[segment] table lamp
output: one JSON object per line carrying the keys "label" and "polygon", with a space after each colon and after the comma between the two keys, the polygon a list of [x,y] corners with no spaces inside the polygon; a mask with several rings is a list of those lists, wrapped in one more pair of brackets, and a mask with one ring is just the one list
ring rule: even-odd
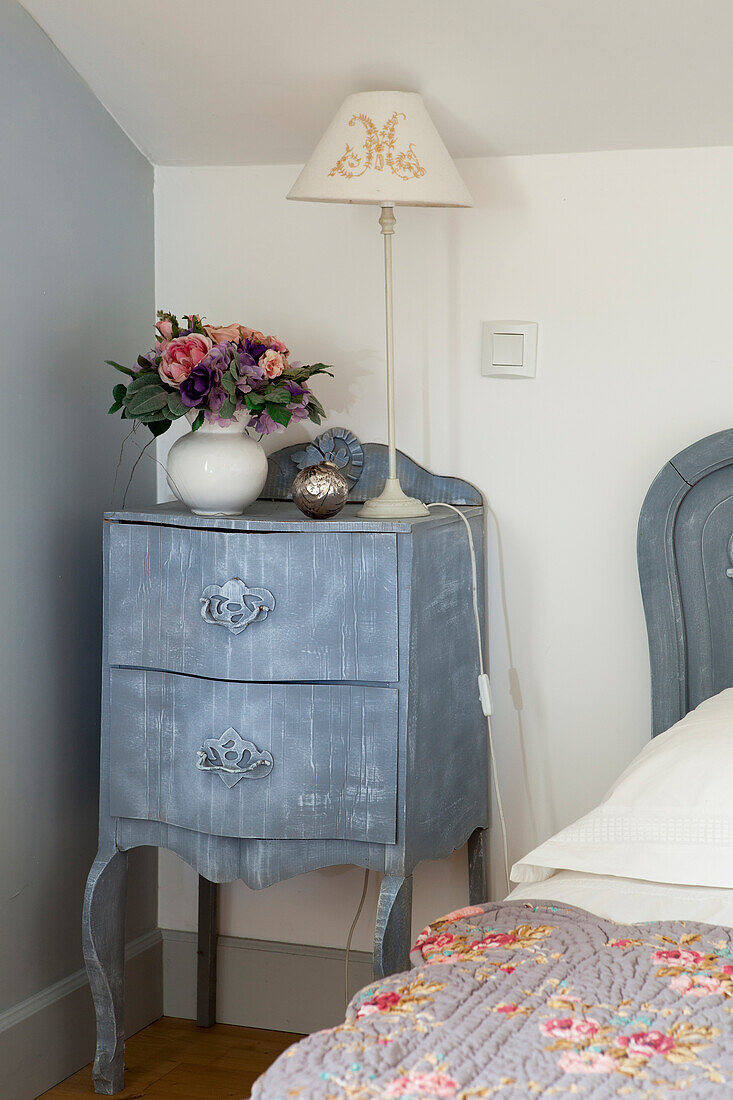
{"label": "table lamp", "polygon": [[392,265],[391,237],[395,230],[395,205],[450,207],[471,207],[472,199],[425,108],[422,98],[418,93],[379,91],[351,94],[344,102],[286,197],[292,200],[370,204],[381,206],[380,226],[384,241],[386,328],[388,455],[388,476],[382,493],[364,504],[359,516],[370,519],[407,518],[430,514],[422,501],[406,496],[397,477],[395,430]]}

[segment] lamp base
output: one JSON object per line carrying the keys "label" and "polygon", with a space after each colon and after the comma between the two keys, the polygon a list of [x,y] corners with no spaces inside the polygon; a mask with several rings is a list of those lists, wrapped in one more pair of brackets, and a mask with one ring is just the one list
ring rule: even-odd
{"label": "lamp base", "polygon": [[358,513],[358,517],[372,520],[410,518],[417,518],[429,516],[430,512],[423,502],[415,498],[408,497],[403,491],[398,478],[388,478],[385,483],[385,487],[379,496],[366,501]]}

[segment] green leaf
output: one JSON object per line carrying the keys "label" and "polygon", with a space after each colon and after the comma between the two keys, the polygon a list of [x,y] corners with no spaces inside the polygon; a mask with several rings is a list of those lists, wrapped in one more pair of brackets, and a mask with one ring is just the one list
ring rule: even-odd
{"label": "green leaf", "polygon": [[119,411],[123,407],[121,402],[114,402],[108,410],[108,414],[113,414]]}
{"label": "green leaf", "polygon": [[121,383],[114,386],[112,392],[115,402],[122,403],[127,393],[127,386]]}
{"label": "green leaf", "polygon": [[147,425],[154,437],[157,437],[167,431],[171,423],[169,419],[162,419],[162,420],[149,423]]}
{"label": "green leaf", "polygon": [[255,393],[247,393],[244,398],[247,406],[249,408],[253,411],[258,412],[265,406],[265,398]]}
{"label": "green leaf", "polygon": [[323,417],[317,410],[309,407],[308,414],[309,419],[317,425],[319,425],[322,423]]}
{"label": "green leaf", "polygon": [[333,377],[333,369],[330,365],[326,365],[322,363],[317,363],[303,368],[308,372],[308,376],[326,373]]}
{"label": "green leaf", "polygon": [[141,423],[148,425],[157,421],[165,419],[164,413],[160,411],[151,411],[153,412],[144,413],[133,418],[137,420]]}
{"label": "green leaf", "polygon": [[318,413],[321,418],[325,416],[325,411],[321,403],[312,393],[309,397],[308,407],[310,412],[311,409]]}
{"label": "green leaf", "polygon": [[156,389],[147,389],[134,395],[131,401],[127,401],[126,405],[128,412],[133,418],[140,418],[142,415],[158,411],[167,406],[168,400],[168,394],[162,390]]}
{"label": "green leaf", "polygon": [[150,370],[151,366],[150,362],[144,357],[140,354],[137,358],[137,363],[140,368]]}
{"label": "green leaf", "polygon": [[232,397],[236,391],[236,383],[233,377],[227,372],[222,378],[222,386],[227,393]]}
{"label": "green leaf", "polygon": [[192,431],[198,430],[202,425],[204,423],[205,417],[203,410],[201,410],[197,415],[192,424]]}
{"label": "green leaf", "polygon": [[221,419],[230,419],[233,417],[236,410],[236,404],[232,397],[228,397],[224,402],[220,409],[218,414]]}
{"label": "green leaf", "polygon": [[265,396],[267,403],[272,402],[283,405],[291,402],[292,396],[289,390],[284,386],[276,386],[266,392]]}
{"label": "green leaf", "polygon": [[161,390],[161,392],[169,392],[168,390],[163,391],[163,384],[157,372],[147,372],[138,374],[129,384],[126,391],[128,399],[141,390],[150,387]]}
{"label": "green leaf", "polygon": [[168,393],[167,400],[168,411],[172,414],[172,419],[176,419],[185,414],[187,410],[182,401],[178,389]]}
{"label": "green leaf", "polygon": [[289,423],[292,415],[290,411],[286,409],[281,405],[276,403],[270,403],[269,400],[266,404],[267,411],[271,417],[275,422],[285,426]]}
{"label": "green leaf", "polygon": [[117,363],[113,361],[108,360],[104,362],[117,370],[123,373],[135,378],[136,372],[129,368]]}

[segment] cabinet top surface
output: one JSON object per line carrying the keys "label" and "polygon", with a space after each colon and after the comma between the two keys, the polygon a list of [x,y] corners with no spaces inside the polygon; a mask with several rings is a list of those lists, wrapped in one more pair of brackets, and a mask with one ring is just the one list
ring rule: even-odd
{"label": "cabinet top surface", "polygon": [[[347,504],[338,515],[330,519],[312,520],[303,515],[291,501],[268,501],[258,500],[240,516],[197,516],[177,501],[152,506],[143,510],[121,510],[104,513],[105,521],[179,526],[197,529],[210,529],[236,531],[284,531],[395,533],[411,532],[414,528],[436,527],[449,523],[459,523],[459,517],[448,508],[435,507],[428,517],[394,520],[365,520],[357,515],[361,504]],[[468,517],[480,514],[484,510],[479,506],[461,506],[461,511]]]}

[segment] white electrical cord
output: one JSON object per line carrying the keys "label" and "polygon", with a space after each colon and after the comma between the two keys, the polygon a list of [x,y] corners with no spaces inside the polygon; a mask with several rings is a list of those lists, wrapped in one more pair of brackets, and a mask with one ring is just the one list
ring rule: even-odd
{"label": "white electrical cord", "polygon": [[482,637],[478,601],[477,566],[475,548],[470,524],[464,512],[454,505],[443,502],[435,502],[426,506],[429,508],[444,507],[453,511],[461,518],[467,533],[471,557],[473,609],[477,636],[479,669],[478,684],[480,701],[487,724],[489,749],[495,794],[502,832],[504,868],[507,892],[510,888],[507,831],[499,785],[493,739],[492,719],[492,705],[489,676],[485,671]]}
{"label": "white electrical cord", "polygon": [[[477,566],[474,541],[469,521],[461,509],[454,505],[442,502],[427,504],[427,508],[445,507],[456,513],[464,524],[467,534],[471,558],[472,580],[472,597],[477,639],[479,671],[478,684],[481,706],[487,723],[488,741],[495,794],[502,834],[504,867],[507,891],[510,889],[507,832],[499,785],[493,739],[493,733],[491,717],[493,708],[492,703],[489,677],[485,670],[483,647],[478,600]],[[365,903],[369,877],[368,868],[365,872],[361,897],[348,934],[345,959],[345,1003],[349,1004],[349,992],[348,983],[350,950],[354,932]]]}
{"label": "white electrical cord", "polygon": [[365,902],[370,873],[369,868],[365,869],[362,891],[360,900],[348,934],[345,956],[345,1004],[347,1007],[350,999],[349,992],[349,963],[352,939],[356,927]]}

